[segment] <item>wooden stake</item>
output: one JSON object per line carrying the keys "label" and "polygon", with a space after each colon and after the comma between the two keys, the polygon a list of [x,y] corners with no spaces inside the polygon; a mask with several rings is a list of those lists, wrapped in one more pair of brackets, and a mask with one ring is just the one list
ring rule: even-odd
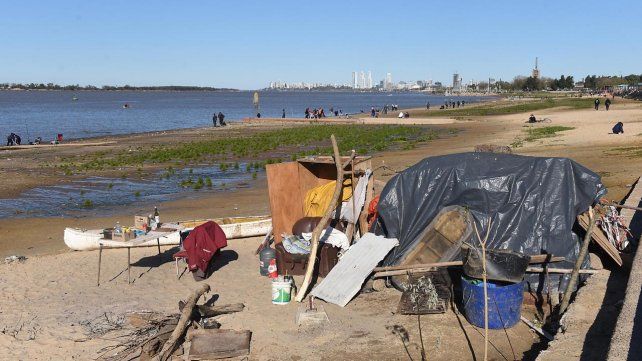
{"label": "wooden stake", "polygon": [[103,246],[101,242],[99,245],[99,252],[98,267],[97,286],[100,286],[100,280],[101,262]]}
{"label": "wooden stake", "polygon": [[486,243],[488,239],[491,226],[491,222],[489,218],[489,222],[487,228],[487,232],[483,241],[480,236],[475,222],[473,222],[475,232],[479,240],[482,250],[482,266],[483,270],[482,275],[484,294],[484,361],[487,361],[488,357],[488,302],[487,283],[486,260]]}
{"label": "wooden stake", "polygon": [[563,314],[566,310],[569,304],[571,295],[576,286],[579,276],[581,266],[588,252],[588,246],[590,242],[594,226],[595,226],[596,220],[592,207],[590,207],[588,211],[589,213],[589,225],[586,234],[573,270],[561,303],[559,310],[559,315]]}

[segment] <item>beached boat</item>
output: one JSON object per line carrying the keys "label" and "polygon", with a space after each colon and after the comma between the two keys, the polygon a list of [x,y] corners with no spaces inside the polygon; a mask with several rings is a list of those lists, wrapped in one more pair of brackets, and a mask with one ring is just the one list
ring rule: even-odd
{"label": "beached boat", "polygon": [[[257,216],[255,217],[236,217],[217,219],[211,219],[219,224],[225,233],[228,239],[233,239],[260,236],[264,236],[271,228],[272,225],[270,216]],[[74,228],[66,228],[64,231],[64,242],[70,249],[80,251],[95,250],[99,249],[101,242],[104,248],[119,248],[126,247],[126,242],[107,240],[103,238],[103,229],[94,229],[90,230]],[[160,245],[178,245],[180,242],[180,231],[174,231],[163,235],[162,237],[150,239],[149,241],[134,245],[131,247],[144,247]],[[178,225],[184,233],[209,220],[190,220],[178,222]]]}

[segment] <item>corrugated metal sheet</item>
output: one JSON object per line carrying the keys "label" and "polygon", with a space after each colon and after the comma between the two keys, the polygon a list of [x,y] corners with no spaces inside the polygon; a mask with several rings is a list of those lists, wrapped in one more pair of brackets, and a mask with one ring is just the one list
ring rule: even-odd
{"label": "corrugated metal sheet", "polygon": [[329,302],[343,307],[357,294],[366,278],[367,278],[379,262],[390,252],[390,250],[399,244],[397,239],[390,239],[379,236],[372,233],[367,233],[343,255],[339,261],[325,278],[312,290],[311,295]]}

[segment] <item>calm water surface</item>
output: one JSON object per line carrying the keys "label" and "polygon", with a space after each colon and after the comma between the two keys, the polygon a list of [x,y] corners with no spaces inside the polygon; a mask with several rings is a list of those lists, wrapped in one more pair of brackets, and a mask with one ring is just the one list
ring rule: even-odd
{"label": "calm water surface", "polygon": [[[62,133],[66,139],[71,139],[205,126],[210,125],[213,112],[224,112],[228,121],[237,121],[246,117],[255,116],[257,111],[252,104],[253,92],[215,92],[193,91],[176,92],[106,91],[0,91],[0,134],[4,138],[12,132],[19,134],[25,143],[39,136],[46,141],[54,139],[56,134]],[[465,100],[470,103],[483,99],[478,97],[448,97],[414,93],[363,93],[341,92],[260,92],[260,106],[258,110],[265,117],[281,117],[284,108],[288,117],[303,117],[305,108],[323,107],[328,115],[330,108],[341,109],[345,113],[369,112],[370,107],[381,107],[385,104],[398,104],[401,108],[422,107],[428,102],[433,106],[439,106],[446,100]],[[129,108],[122,108],[127,103]]]}

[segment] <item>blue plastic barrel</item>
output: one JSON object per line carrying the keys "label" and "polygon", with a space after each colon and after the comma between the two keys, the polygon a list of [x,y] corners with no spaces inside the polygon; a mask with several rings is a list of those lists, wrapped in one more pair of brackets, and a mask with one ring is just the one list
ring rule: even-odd
{"label": "blue plastic barrel", "polygon": [[[488,327],[491,329],[499,329],[512,327],[520,320],[521,312],[521,306],[523,299],[523,293],[524,281],[518,283],[505,285],[488,281],[487,285],[488,299]],[[478,327],[484,328],[484,292],[483,283],[475,284],[471,283],[468,279],[462,277],[461,282],[463,298],[462,300],[466,319],[472,324]]]}

